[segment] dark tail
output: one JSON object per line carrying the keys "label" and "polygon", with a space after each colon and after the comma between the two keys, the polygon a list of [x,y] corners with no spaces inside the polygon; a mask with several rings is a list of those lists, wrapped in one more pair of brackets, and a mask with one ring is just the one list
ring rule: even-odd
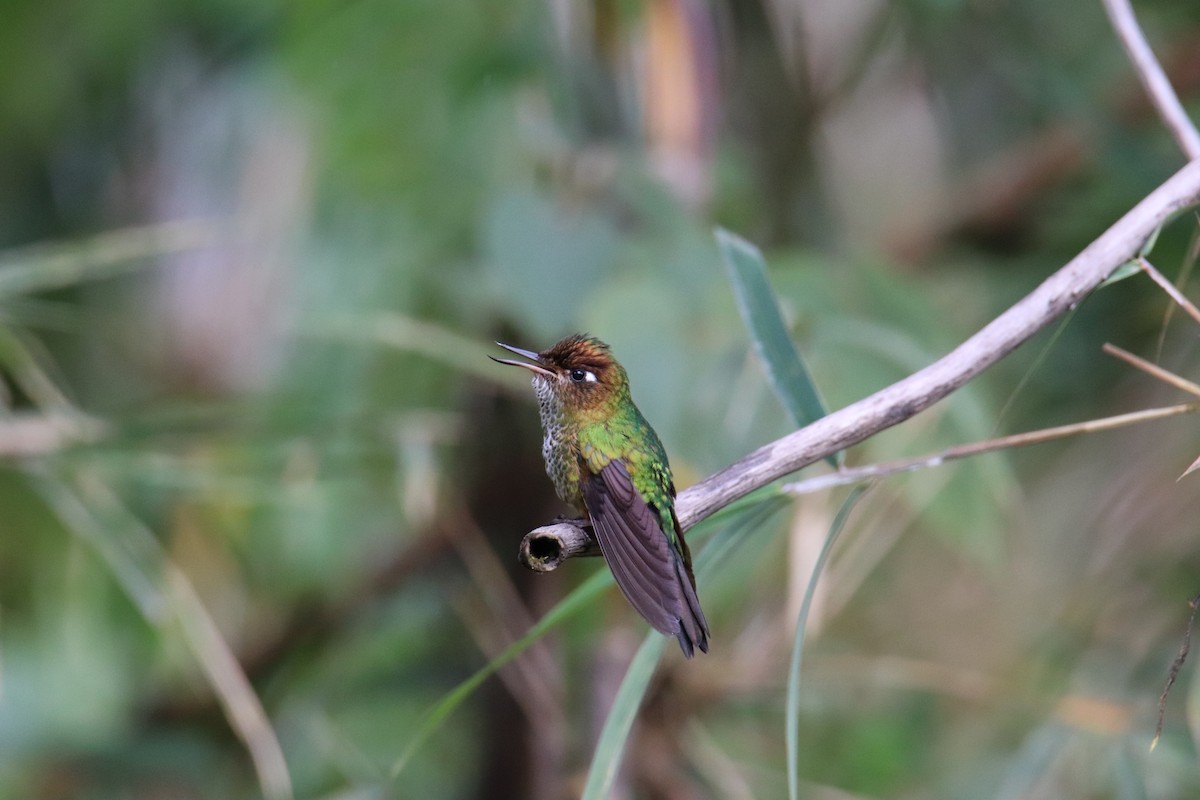
{"label": "dark tail", "polygon": [[695,587],[695,580],[691,562],[690,551],[673,508],[672,515],[678,547],[675,569],[685,603],[680,619],[680,628],[676,635],[684,655],[688,658],[693,657],[695,648],[707,653],[710,634],[708,624],[701,608]]}
{"label": "dark tail", "polygon": [[693,657],[695,648],[707,653],[709,648],[709,628],[698,599],[691,573],[681,557],[676,559],[676,576],[680,584],[685,603],[679,622],[679,628],[676,635],[684,655],[688,658]]}

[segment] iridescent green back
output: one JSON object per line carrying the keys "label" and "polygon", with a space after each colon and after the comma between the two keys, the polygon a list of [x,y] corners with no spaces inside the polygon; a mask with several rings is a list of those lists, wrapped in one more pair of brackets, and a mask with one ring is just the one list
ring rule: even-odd
{"label": "iridescent green back", "polygon": [[672,479],[666,453],[658,437],[631,400],[627,399],[607,420],[587,423],[580,427],[578,435],[580,454],[587,469],[596,474],[613,459],[623,459],[636,489],[646,502],[654,506],[660,517],[663,530],[674,543],[676,536],[673,512]]}

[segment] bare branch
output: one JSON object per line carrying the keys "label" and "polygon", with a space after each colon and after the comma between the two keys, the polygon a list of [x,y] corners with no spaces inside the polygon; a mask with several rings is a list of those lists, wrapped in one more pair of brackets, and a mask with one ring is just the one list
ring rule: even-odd
{"label": "bare branch", "polygon": [[[1191,403],[1145,410],[955,446],[930,455],[884,462],[845,469],[783,486],[783,491],[794,495],[805,494],[891,475],[939,466],[947,462],[993,451],[1043,443],[1065,437],[1114,429],[1120,427],[1200,411],[1200,404]],[[581,519],[538,528],[526,535],[521,545],[520,562],[533,571],[548,572],[558,568],[570,557],[600,555],[598,546]],[[1115,355],[1124,351],[1106,344],[1105,351]]]}
{"label": "bare branch", "polygon": [[[675,509],[685,531],[732,502],[758,488],[899,423],[929,407],[1005,356],[1097,288],[1116,268],[1136,258],[1145,242],[1169,219],[1200,201],[1200,160],[1189,163],[1151,193],[1073,259],[1017,303],[941,359],[902,380],[763,447],[679,494]],[[538,571],[551,571],[572,555],[595,553],[594,544],[584,529],[566,522],[532,531],[522,543],[522,563]],[[539,558],[533,551],[535,540],[552,554]]]}
{"label": "bare branch", "polygon": [[1200,159],[1200,133],[1188,117],[1163,70],[1153,53],[1135,17],[1130,0],[1103,0],[1105,9],[1116,32],[1130,58],[1139,78],[1166,125],[1189,160]]}
{"label": "bare branch", "polygon": [[832,413],[810,425],[762,447],[679,495],[676,510],[685,530],[753,490],[905,420],[942,399],[1024,342],[1095,289],[1114,269],[1136,257],[1145,241],[1165,222],[1200,199],[1200,161],[1193,161],[1177,172],[1068,263],[1021,300],[937,362],[868,397]]}

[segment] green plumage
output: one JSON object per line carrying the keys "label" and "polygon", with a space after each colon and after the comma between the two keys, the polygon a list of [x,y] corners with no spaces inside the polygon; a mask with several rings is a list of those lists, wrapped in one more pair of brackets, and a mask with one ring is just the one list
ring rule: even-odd
{"label": "green plumage", "polygon": [[593,422],[581,425],[576,433],[580,454],[580,466],[575,475],[575,484],[579,482],[580,470],[596,475],[614,459],[623,459],[634,486],[640,496],[657,511],[664,531],[676,545],[675,526],[673,516],[674,489],[666,453],[657,435],[631,401],[620,405],[606,422]]}

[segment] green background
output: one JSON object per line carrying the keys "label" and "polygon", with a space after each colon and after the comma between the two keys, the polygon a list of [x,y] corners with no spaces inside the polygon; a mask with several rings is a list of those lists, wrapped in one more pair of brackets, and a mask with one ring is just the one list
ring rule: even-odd
{"label": "green background", "polygon": [[[542,470],[535,404],[524,377],[486,360],[495,339],[538,350],[579,329],[607,340],[630,373],[635,399],[664,442],[682,488],[793,428],[756,357],[712,233],[718,224],[761,246],[785,321],[828,407],[839,408],[929,364],[1035,286],[1185,162],[1146,101],[1097,1],[900,0],[882,4],[595,0],[297,0],[293,2],[7,2],[0,37],[0,797],[25,798],[238,798],[264,795],[249,748],[229,720],[265,708],[297,798],[563,798],[582,792],[601,727],[646,626],[609,587],[465,700],[395,772],[431,708],[603,565],[579,561],[543,577],[516,566],[520,537],[562,511]],[[1195,665],[1184,666],[1153,754],[1156,704],[1200,583],[1193,476],[1175,482],[1200,449],[1188,416],[890,478],[858,502],[813,600],[798,698],[800,795],[817,798],[1176,798],[1200,793]],[[615,798],[785,797],[787,674],[800,598],[845,490],[804,496],[746,527],[734,515],[695,534],[737,536],[699,584],[713,632],[712,653],[687,663],[668,646],[627,741]],[[947,401],[847,453],[849,465],[922,454],[958,443],[1186,400],[1099,351],[1107,340],[1190,376],[1197,327],[1141,276],[1113,285]],[[1200,117],[1200,5],[1140,2],[1139,17],[1193,117]],[[1164,231],[1150,257],[1171,279],[1192,269],[1196,223],[1187,216]]]}

